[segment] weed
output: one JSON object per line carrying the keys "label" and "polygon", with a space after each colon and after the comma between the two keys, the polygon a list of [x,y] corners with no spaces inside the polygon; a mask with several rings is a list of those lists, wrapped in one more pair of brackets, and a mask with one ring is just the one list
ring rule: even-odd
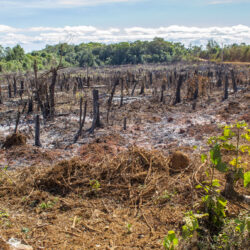
{"label": "weed", "polygon": [[9,219],[9,215],[8,213],[4,211],[0,211],[0,224],[4,227],[10,228],[12,225]]}
{"label": "weed", "polygon": [[[209,155],[203,154],[200,156],[203,163],[207,161],[209,162],[209,168],[206,172],[209,181],[203,181],[202,185],[197,185],[196,188],[202,188],[205,192],[205,196],[201,197],[205,207],[205,212],[209,215],[207,220],[210,231],[217,233],[220,231],[224,223],[227,201],[220,193],[220,184],[218,179],[214,179],[215,169],[220,172],[225,173],[227,181],[226,187],[223,193],[225,197],[234,198],[229,196],[239,196],[234,189],[235,182],[241,178],[244,179],[244,185],[249,186],[249,172],[244,173],[246,164],[241,161],[240,152],[244,153],[244,152],[248,151],[250,155],[250,146],[240,144],[240,138],[243,138],[250,142],[250,131],[247,126],[247,124],[243,121],[235,124],[223,127],[223,135],[209,138],[208,143],[211,147]],[[232,151],[234,155],[229,164],[223,161],[222,150]],[[233,143],[233,139],[237,139],[235,143]],[[228,177],[232,176],[231,179]]]}
{"label": "weed", "polygon": [[207,214],[194,214],[193,211],[187,211],[189,212],[185,213],[185,217],[184,218],[185,224],[182,228],[182,234],[184,239],[192,238],[194,233],[199,227],[198,219],[204,218],[205,217],[209,215]]}
{"label": "weed", "polygon": [[21,229],[21,233],[22,232],[26,234],[30,231],[29,228],[24,227]]}
{"label": "weed", "polygon": [[[227,202],[226,198],[242,198],[242,195],[238,194],[234,189],[235,184],[238,180],[243,179],[245,187],[248,187],[250,182],[250,172],[245,171],[246,167],[246,163],[242,161],[241,154],[248,152],[250,155],[250,146],[247,144],[241,144],[241,140],[250,141],[250,130],[244,121],[235,124],[223,127],[223,135],[209,138],[208,143],[211,147],[210,151],[206,154],[201,154],[201,161],[207,164],[208,168],[206,172],[207,180],[196,186],[197,189],[202,189],[204,194],[201,199],[204,206],[204,213],[194,213],[190,211],[186,213],[184,218],[185,224],[182,228],[182,234],[184,242],[188,245],[195,233],[199,238],[199,247],[209,249],[228,249],[232,247],[237,248],[244,248],[248,244],[246,239],[250,229],[250,221],[248,215],[240,215],[235,219],[226,218],[226,210]],[[174,249],[174,241],[176,238],[174,231],[170,231],[164,240],[164,247],[167,249]],[[219,180],[215,179],[215,170],[225,174],[226,182],[225,190],[221,193]],[[233,156],[228,163],[223,161],[223,152],[230,152]]]}
{"label": "weed", "polygon": [[174,231],[168,231],[168,233],[166,237],[164,239],[163,244],[164,248],[168,250],[172,250],[177,249],[178,243],[178,237],[177,239],[176,235]]}
{"label": "weed", "polygon": [[127,231],[127,233],[130,234],[132,233],[132,225],[133,224],[129,223],[126,225]]}
{"label": "weed", "polygon": [[46,204],[46,202],[42,202],[39,206],[41,209],[45,210],[51,208],[55,205],[55,202],[48,201]]}
{"label": "weed", "polygon": [[89,183],[92,189],[92,191],[98,191],[100,188],[100,184],[98,180],[90,180],[90,182]]}

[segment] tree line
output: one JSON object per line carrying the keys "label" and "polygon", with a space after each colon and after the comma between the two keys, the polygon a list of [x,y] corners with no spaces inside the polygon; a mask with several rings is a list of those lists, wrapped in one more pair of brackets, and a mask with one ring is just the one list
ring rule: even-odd
{"label": "tree line", "polygon": [[66,44],[48,45],[42,50],[25,53],[24,49],[19,44],[12,48],[9,47],[5,48],[0,45],[0,72],[17,71],[24,71],[31,70],[35,59],[39,70],[47,69],[56,64],[62,56],[62,65],[66,67],[84,67],[88,66],[92,67],[110,65],[138,64],[159,63],[170,63],[182,61],[194,61],[200,59],[219,61],[231,61],[250,62],[250,45],[243,44],[234,44],[221,47],[215,40],[209,40],[206,46],[193,46],[185,47],[183,44],[166,41],[161,38],[155,38],[151,41],[122,42],[113,44],[94,43],[93,42],[76,45]]}

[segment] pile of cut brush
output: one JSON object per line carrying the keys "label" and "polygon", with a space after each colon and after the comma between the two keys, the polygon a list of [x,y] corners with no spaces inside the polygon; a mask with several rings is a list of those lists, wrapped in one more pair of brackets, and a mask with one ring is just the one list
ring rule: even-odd
{"label": "pile of cut brush", "polygon": [[[2,195],[7,195],[11,193],[14,195],[28,195],[33,190],[44,192],[54,195],[65,197],[70,193],[79,194],[87,197],[98,194],[98,197],[103,197],[115,199],[117,201],[137,205],[143,202],[150,202],[155,195],[159,194],[175,185],[176,189],[183,187],[183,192],[191,189],[186,189],[184,182],[178,182],[180,176],[188,178],[193,178],[192,172],[190,168],[189,160],[185,154],[177,152],[170,158],[163,156],[161,152],[156,150],[147,150],[137,147],[132,147],[122,152],[111,159],[107,158],[98,163],[85,162],[78,158],[74,158],[70,160],[64,160],[53,166],[33,167],[29,167],[11,172],[4,176],[11,179],[2,183],[5,187],[2,191]],[[186,184],[190,185],[190,179]],[[98,183],[98,187],[92,185]],[[181,165],[185,166],[181,169]]]}
{"label": "pile of cut brush", "polygon": [[[111,241],[115,239],[120,242],[120,246],[159,248],[162,244],[161,241],[169,228],[179,228],[182,224],[183,215],[190,207],[198,197],[193,187],[196,180],[202,181],[203,174],[197,173],[198,167],[185,155],[178,152],[169,157],[164,156],[160,151],[132,147],[127,150],[123,151],[112,158],[108,157],[99,162],[84,161],[79,158],[62,161],[52,166],[30,167],[19,170],[7,171],[1,170],[0,204],[3,210],[8,212],[9,216],[2,225],[2,238],[7,239],[14,237],[22,237],[24,243],[37,249],[41,247],[62,249],[67,246],[82,247],[81,249],[92,249],[103,240],[102,248],[112,247]],[[136,237],[141,237],[134,246],[134,241],[124,228],[124,224],[129,221],[133,221]],[[71,236],[66,245],[62,243],[66,233]],[[15,215],[18,210],[20,215]],[[91,240],[95,234],[95,240]],[[107,229],[103,233],[103,228]]]}

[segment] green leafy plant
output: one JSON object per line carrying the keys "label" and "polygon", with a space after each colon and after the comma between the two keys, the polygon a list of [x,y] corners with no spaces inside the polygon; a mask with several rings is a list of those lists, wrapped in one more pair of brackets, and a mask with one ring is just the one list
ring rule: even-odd
{"label": "green leafy plant", "polygon": [[47,202],[43,202],[38,206],[42,209],[45,210],[51,208],[55,205],[55,202],[49,201],[46,203]]}
{"label": "green leafy plant", "polygon": [[0,210],[0,225],[4,227],[10,228],[12,226],[11,221],[10,221],[8,212],[2,210],[1,212]]}
{"label": "green leafy plant", "polygon": [[98,191],[100,188],[100,184],[98,180],[90,180],[90,182],[89,183],[93,191]]}
{"label": "green leafy plant", "polygon": [[8,213],[4,211],[0,211],[0,219],[4,218],[8,218],[9,216],[9,214]]}
{"label": "green leafy plant", "polygon": [[184,218],[185,224],[182,228],[182,235],[184,239],[192,238],[194,233],[199,227],[198,219],[204,218],[205,217],[209,215],[207,214],[194,214],[193,211],[189,211],[185,214]]}
{"label": "green leafy plant", "polygon": [[129,223],[126,225],[127,231],[128,234],[132,233],[132,225],[133,224]]}
{"label": "green leafy plant", "polygon": [[[244,186],[249,186],[250,173],[245,171],[246,163],[243,162],[239,154],[247,152],[250,154],[250,146],[246,144],[241,144],[240,138],[250,142],[250,131],[246,123],[244,122],[237,122],[236,124],[224,126],[222,135],[209,138],[208,143],[211,147],[209,154],[201,154],[201,160],[203,163],[207,162],[209,167],[206,173],[208,180],[203,182],[201,185],[197,185],[196,188],[200,188],[204,190],[205,194],[202,198],[202,200],[205,206],[205,213],[209,214],[208,219],[210,230],[220,231],[224,223],[227,201],[223,196],[230,198],[230,196],[234,196],[239,197],[239,196],[234,189],[235,182],[241,178],[244,179]],[[214,180],[215,170],[225,174],[227,183],[222,197],[221,193],[219,180],[215,179]],[[223,162],[223,153],[229,151],[230,151],[233,156],[230,162]]]}
{"label": "green leafy plant", "polygon": [[154,200],[156,204],[161,203],[163,203],[171,200],[176,194],[176,192],[169,192],[168,190],[164,190],[161,195],[156,195],[158,196],[154,197]]}
{"label": "green leafy plant", "polygon": [[22,232],[26,234],[30,231],[30,229],[25,227],[22,227],[21,229],[21,233]]}
{"label": "green leafy plant", "polygon": [[[235,182],[240,179],[244,179],[244,186],[247,187],[250,182],[250,172],[245,171],[247,163],[243,162],[240,154],[247,152],[250,156],[250,146],[248,142],[250,142],[250,130],[246,122],[242,121],[231,125],[227,125],[223,127],[223,135],[216,137],[212,137],[208,140],[208,144],[213,145],[210,151],[210,159],[212,164],[214,168],[221,172],[228,173],[226,174],[231,174],[233,179],[232,184],[234,187]],[[233,156],[229,164],[222,161],[221,150],[228,151],[232,151]],[[242,140],[244,140],[245,144],[241,144]]]}
{"label": "green leafy plant", "polygon": [[8,166],[3,166],[5,167],[0,167],[0,184],[4,182],[6,180],[6,176],[8,180],[11,181],[11,179],[10,179],[8,174],[6,172],[8,168]]}
{"label": "green leafy plant", "polygon": [[242,214],[242,213],[236,218],[226,218],[224,227],[218,235],[214,235],[213,240],[213,249],[247,249],[249,244],[250,221],[249,214]]}
{"label": "green leafy plant", "polygon": [[177,237],[176,236],[175,232],[171,230],[172,231],[168,231],[168,233],[166,237],[164,239],[163,244],[164,248],[168,250],[172,250],[177,249],[178,245],[178,241],[179,242]]}

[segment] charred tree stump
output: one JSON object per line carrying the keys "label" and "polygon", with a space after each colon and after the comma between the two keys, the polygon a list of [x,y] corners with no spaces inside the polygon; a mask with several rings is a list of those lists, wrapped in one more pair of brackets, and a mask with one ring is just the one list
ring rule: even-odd
{"label": "charred tree stump", "polygon": [[55,67],[52,71],[53,75],[52,73],[52,81],[50,87],[49,86],[50,95],[49,99],[51,100],[49,102],[50,106],[50,116],[53,120],[55,113],[55,88],[57,77],[57,70]]}
{"label": "charred tree stump", "polygon": [[40,140],[40,119],[39,115],[36,115],[35,124],[35,146],[40,147],[42,146]]}
{"label": "charred tree stump", "polygon": [[150,72],[149,77],[149,82],[151,86],[153,83],[153,74],[154,73]]}
{"label": "charred tree stump", "polygon": [[9,82],[8,87],[8,94],[9,98],[12,98],[12,93],[11,84]]}
{"label": "charred tree stump", "polygon": [[235,71],[231,70],[231,75],[233,87],[234,93],[236,93],[238,89],[237,88],[237,84],[235,78],[234,72]]}
{"label": "charred tree stump", "polygon": [[115,93],[116,87],[119,83],[119,81],[117,78],[112,88],[110,96],[107,103],[107,114],[106,121],[108,125],[109,119],[109,114],[111,109],[112,101],[113,97]]}
{"label": "charred tree stump", "polygon": [[[91,77],[87,76],[87,87],[90,87],[90,78]],[[87,72],[88,72],[88,68],[87,67]],[[88,73],[87,73],[87,74],[88,74]]]}
{"label": "charred tree stump", "polygon": [[181,75],[180,74],[177,84],[176,93],[175,98],[174,105],[181,102],[181,96],[180,92],[183,80],[183,76]]}
{"label": "charred tree stump", "polygon": [[22,101],[22,96],[24,92],[24,81],[22,81],[21,80],[20,85],[19,95],[21,99]]}
{"label": "charred tree stump", "polygon": [[24,114],[27,104],[27,101],[25,101],[23,105],[23,108],[21,114]]}
{"label": "charred tree stump", "polygon": [[133,88],[131,94],[132,97],[134,94],[134,92],[138,83],[137,79],[136,81],[135,79],[134,82]]}
{"label": "charred tree stump", "polygon": [[14,97],[16,97],[17,93],[17,88],[16,77],[14,77],[13,82],[13,87]]}
{"label": "charred tree stump", "polygon": [[76,143],[80,136],[81,136],[83,127],[85,122],[87,110],[87,102],[86,100],[84,104],[84,108],[83,117],[82,116],[81,121],[79,129],[77,133],[74,138],[74,143]]}
{"label": "charred tree stump", "polygon": [[123,124],[123,130],[126,130],[127,128],[127,119],[128,118],[124,117]]}
{"label": "charred tree stump", "polygon": [[16,119],[15,127],[14,131],[15,135],[17,132],[20,119],[20,112],[18,111]]}
{"label": "charred tree stump", "polygon": [[33,112],[33,100],[31,97],[28,101],[28,109],[27,113],[29,114]]}
{"label": "charred tree stump", "polygon": [[194,90],[193,100],[196,100],[198,98],[199,94],[199,83],[198,79],[196,79],[195,86],[195,92]]}
{"label": "charred tree stump", "polygon": [[2,92],[1,85],[0,88],[0,104],[3,104]]}
{"label": "charred tree stump", "polygon": [[139,95],[144,95],[145,91],[145,84],[143,79],[141,82],[141,89]]}
{"label": "charred tree stump", "polygon": [[80,100],[80,108],[79,121],[79,126],[81,126],[82,120],[82,107],[83,101],[83,97],[81,97]]}
{"label": "charred tree stump", "polygon": [[166,85],[164,84],[162,84],[161,89],[161,93],[160,102],[164,102],[164,92],[166,89]]}
{"label": "charred tree stump", "polygon": [[228,98],[228,88],[229,82],[228,81],[228,77],[226,74],[225,78],[224,91],[224,96],[223,100],[229,99]]}
{"label": "charred tree stump", "polygon": [[122,77],[121,82],[121,90],[120,103],[120,107],[124,106],[123,105],[123,96],[124,84],[124,80]]}
{"label": "charred tree stump", "polygon": [[196,111],[195,110],[196,108],[196,104],[197,104],[195,100],[192,104],[192,110]]}
{"label": "charred tree stump", "polygon": [[95,128],[100,127],[101,127],[100,117],[99,110],[99,91],[95,89],[93,91],[93,120],[91,128],[89,129],[89,133],[94,133]]}
{"label": "charred tree stump", "polygon": [[235,176],[234,172],[231,171],[227,173],[226,178],[226,183],[224,189],[221,194],[226,198],[228,199],[235,200],[248,203],[249,205],[250,201],[250,197],[245,195],[243,195],[234,190],[234,185],[235,181],[234,174]]}
{"label": "charred tree stump", "polygon": [[221,80],[222,76],[222,72],[220,70],[218,73],[217,71],[218,78],[217,82],[217,86],[219,89],[222,85],[222,78]]}

